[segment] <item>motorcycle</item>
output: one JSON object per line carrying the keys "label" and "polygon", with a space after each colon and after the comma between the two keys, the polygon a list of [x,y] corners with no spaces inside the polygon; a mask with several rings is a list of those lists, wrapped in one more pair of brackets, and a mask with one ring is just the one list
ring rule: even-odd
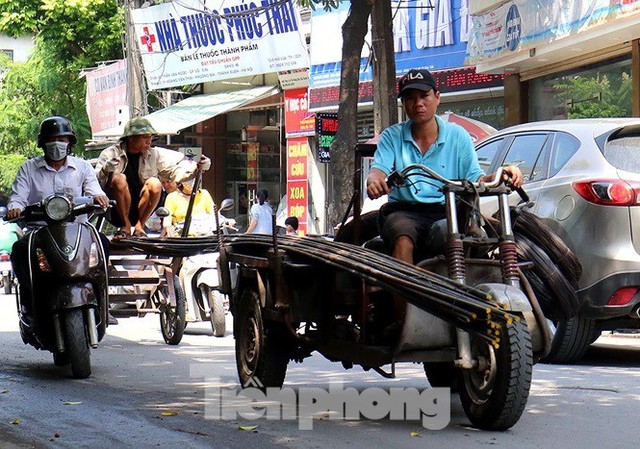
{"label": "motorcycle", "polygon": [[[412,188],[419,182],[438,182],[445,196],[446,219],[433,226],[431,252],[423,254],[415,267],[387,256],[380,238],[371,238],[371,230],[356,230],[360,218],[353,220],[350,231],[344,226],[333,242],[309,237],[245,235],[228,237],[220,251],[223,291],[230,294],[236,344],[236,363],[241,386],[282,387],[290,359],[299,362],[316,350],[330,360],[341,362],[345,370],[359,364],[366,370],[372,369],[385,377],[395,377],[395,369],[385,370],[384,365],[400,362],[423,363],[425,373],[432,387],[448,387],[459,393],[464,411],[473,425],[486,430],[506,430],[518,422],[525,408],[530,387],[533,362],[548,352],[551,340],[547,321],[521,272],[528,264],[517,259],[508,201],[509,187],[501,183],[502,171],[497,171],[495,183],[477,183],[446,179],[424,166],[414,165],[389,176],[387,182],[393,188]],[[497,196],[500,210],[491,229],[480,213],[479,200],[480,196]],[[405,299],[408,305],[398,333],[387,333],[394,321],[393,306],[396,296]],[[224,262],[239,264],[238,282],[232,286]],[[361,198],[356,178],[354,198]]]}
{"label": "motorcycle", "polygon": [[[184,259],[180,274],[183,284],[188,306],[186,317],[186,322],[210,321],[214,336],[223,337],[226,331],[226,320],[225,315],[228,310],[229,304],[227,295],[220,292],[220,283],[217,269],[219,253],[215,251],[191,256]],[[224,199],[221,204],[217,214],[217,224],[225,235],[234,230],[235,220],[224,216],[222,212],[230,210],[234,207],[233,199]],[[214,227],[209,234],[213,235]]]}
{"label": "motorcycle", "polygon": [[[10,223],[0,222],[0,276],[1,274],[0,282],[4,290],[4,294],[11,294],[13,286],[15,285],[15,278],[10,260],[10,256],[13,244],[20,238],[22,232],[18,225],[14,223]],[[0,217],[4,217],[7,212],[6,208],[4,206],[0,208]]]}
{"label": "motorcycle", "polygon": [[86,214],[103,213],[104,209],[93,203],[93,199],[84,197],[75,198],[62,194],[53,194],[40,202],[26,207],[20,217],[10,221],[24,220],[30,229],[22,239],[26,244],[26,260],[21,260],[19,270],[31,279],[28,285],[19,285],[17,299],[20,333],[24,343],[53,353],[53,359],[56,366],[70,365],[73,378],[85,378],[91,375],[90,348],[96,348],[104,336],[108,325],[108,297],[106,256],[100,236],[95,227],[87,222],[75,222],[76,218]]}

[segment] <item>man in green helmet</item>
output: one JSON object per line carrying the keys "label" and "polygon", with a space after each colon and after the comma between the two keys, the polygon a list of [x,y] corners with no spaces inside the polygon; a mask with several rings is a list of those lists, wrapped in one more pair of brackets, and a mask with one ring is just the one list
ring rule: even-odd
{"label": "man in green helmet", "polygon": [[118,143],[102,151],[95,168],[99,181],[110,198],[116,200],[115,212],[111,217],[111,222],[120,228],[113,238],[118,239],[129,237],[133,226],[133,236],[140,237],[145,235],[145,224],[156,207],[161,196],[162,188],[160,177],[174,182],[182,182],[195,177],[195,171],[198,166],[203,170],[209,170],[211,161],[203,155],[200,161],[187,160],[182,153],[159,147],[151,147],[152,137],[157,133],[149,121],[141,116],[132,119],[125,125],[124,132]]}

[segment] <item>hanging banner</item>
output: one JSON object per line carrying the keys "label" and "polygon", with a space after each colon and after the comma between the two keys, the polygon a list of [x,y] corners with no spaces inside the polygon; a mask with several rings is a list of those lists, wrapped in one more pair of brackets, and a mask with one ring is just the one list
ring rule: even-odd
{"label": "hanging banner", "polygon": [[[396,74],[398,78],[413,68],[424,68],[430,70],[439,70],[464,66],[464,61],[470,25],[468,10],[469,0],[391,0],[393,20],[393,38],[395,52]],[[338,8],[327,11],[317,7],[312,13],[310,86],[313,89],[339,85],[341,77],[342,26],[349,13],[350,2],[342,2]],[[360,82],[369,81],[373,79],[370,57],[371,37],[369,32],[361,55],[360,72]]]}
{"label": "hanging banner", "polygon": [[311,136],[315,134],[315,114],[310,114],[308,110],[308,90],[305,88],[299,89],[285,90],[284,95],[285,119],[285,131],[287,137]]}
{"label": "hanging banner", "polygon": [[92,134],[124,124],[129,119],[129,111],[127,103],[127,64],[125,59],[86,73],[86,107],[91,127]]}
{"label": "hanging banner", "polygon": [[303,137],[301,138],[293,138],[287,139],[287,212],[288,216],[296,216],[299,222],[298,235],[307,235],[308,179],[307,165],[308,155],[308,149],[307,138]]}
{"label": "hanging banner", "polygon": [[210,8],[201,0],[178,0],[145,8],[132,10],[132,17],[149,89],[157,89],[302,68],[309,67],[305,36],[301,28],[301,20],[292,0],[258,0],[250,2],[243,0],[227,0],[213,3]]}
{"label": "hanging banner", "polygon": [[316,116],[317,151],[318,158],[318,162],[325,163],[330,163],[330,147],[335,138],[338,128],[338,117],[337,113],[318,113]]}
{"label": "hanging banner", "polygon": [[472,17],[472,32],[469,39],[467,64],[476,65],[485,61],[533,49],[542,44],[546,44],[602,26],[608,23],[635,15],[640,15],[640,0],[588,0],[568,2],[564,0],[541,0],[533,1],[517,0],[508,2],[487,13]]}

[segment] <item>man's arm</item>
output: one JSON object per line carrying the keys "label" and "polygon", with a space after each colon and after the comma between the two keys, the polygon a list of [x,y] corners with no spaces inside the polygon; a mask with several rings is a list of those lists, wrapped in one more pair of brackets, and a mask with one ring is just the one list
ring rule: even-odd
{"label": "man's arm", "polygon": [[21,166],[12,187],[12,194],[6,209],[8,209],[7,218],[11,219],[16,218],[20,215],[22,211],[28,204],[29,193],[31,190],[31,178],[28,173],[27,162]]}
{"label": "man's arm", "polygon": [[97,204],[104,208],[109,207],[109,199],[100,186],[95,172],[89,163],[83,160],[83,195],[92,196]]}
{"label": "man's arm", "polygon": [[372,168],[367,178],[367,190],[368,196],[372,199],[376,199],[386,194],[390,194],[390,189],[385,181],[387,175],[381,170],[376,168]]}
{"label": "man's arm", "polygon": [[[524,177],[519,167],[515,166],[508,166],[503,168],[503,181],[507,181],[516,188],[518,188],[522,186],[524,182]],[[493,181],[495,177],[495,173],[481,176],[478,180],[478,182],[489,182]]]}

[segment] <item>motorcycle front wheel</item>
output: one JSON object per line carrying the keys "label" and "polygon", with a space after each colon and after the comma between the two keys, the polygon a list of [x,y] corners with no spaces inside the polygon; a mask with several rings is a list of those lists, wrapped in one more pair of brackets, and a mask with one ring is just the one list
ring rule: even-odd
{"label": "motorcycle front wheel", "polygon": [[475,368],[461,370],[460,397],[465,413],[473,425],[483,430],[507,430],[518,422],[526,405],[531,383],[533,360],[531,341],[527,326],[524,320],[501,326],[499,346],[496,348],[474,334],[470,334],[472,356],[478,363]]}
{"label": "motorcycle front wheel", "polygon": [[210,319],[213,333],[215,337],[224,337],[226,330],[226,326],[224,304],[224,294],[204,284],[201,288],[203,296],[208,302],[210,309]]}
{"label": "motorcycle front wheel", "polygon": [[85,327],[83,310],[79,308],[67,310],[63,317],[64,338],[66,358],[71,366],[72,376],[77,379],[88,378],[91,374],[90,349],[87,333]]}
{"label": "motorcycle front wheel", "polygon": [[[178,277],[175,275],[173,280],[176,300],[176,305],[172,306],[170,302],[169,291],[168,286],[161,286],[156,292],[156,301],[160,303],[160,317],[161,332],[166,343],[170,345],[178,345],[183,337],[186,324],[185,294]],[[166,299],[166,304],[160,302],[160,294]]]}

